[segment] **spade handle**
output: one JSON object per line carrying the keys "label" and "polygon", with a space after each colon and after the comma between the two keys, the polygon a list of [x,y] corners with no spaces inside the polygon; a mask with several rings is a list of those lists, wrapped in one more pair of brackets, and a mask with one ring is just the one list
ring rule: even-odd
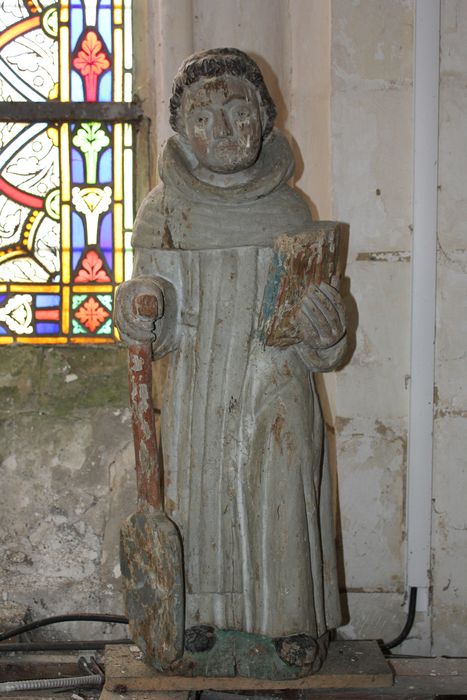
{"label": "spade handle", "polygon": [[[130,403],[135,454],[135,463],[138,499],[138,508],[145,511],[149,506],[158,511],[163,511],[161,487],[162,475],[157,443],[152,395],[152,355],[151,340],[141,342],[135,342],[129,346],[129,377]],[[133,301],[133,309],[137,315],[155,320],[160,316],[156,297],[149,294],[138,294]]]}

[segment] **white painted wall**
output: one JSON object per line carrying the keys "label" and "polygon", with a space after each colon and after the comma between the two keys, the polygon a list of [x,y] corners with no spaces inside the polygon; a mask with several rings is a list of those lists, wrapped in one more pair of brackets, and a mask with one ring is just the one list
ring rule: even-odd
{"label": "white painted wall", "polygon": [[433,534],[433,650],[435,654],[467,655],[467,514],[466,503],[467,481],[467,213],[467,4],[464,0],[441,0],[440,156],[439,163],[438,254],[434,453]]}
{"label": "white painted wall", "polygon": [[[350,365],[337,375],[337,453],[346,579],[351,622],[341,633],[351,636],[383,636],[386,640],[399,632],[404,618],[405,556],[406,444],[408,421],[410,286],[408,262],[411,250],[413,118],[413,37],[414,3],[405,1],[332,0],[332,173],[334,217],[351,222],[348,273],[358,309],[357,349]],[[441,1],[440,126],[438,221],[436,357],[433,486],[433,529],[430,576],[433,583],[431,605],[427,614],[418,613],[414,629],[401,650],[410,653],[465,655],[467,648],[466,616],[467,524],[464,495],[467,487],[466,448],[466,322],[467,262],[466,243],[467,215],[467,134],[465,85],[467,78],[467,5],[461,0]]]}
{"label": "white painted wall", "polygon": [[333,0],[331,33],[332,83],[331,121],[333,217],[351,223],[347,269],[351,294],[355,304],[356,348],[349,365],[337,374],[336,426],[342,541],[345,564],[345,580],[351,623],[341,631],[346,636],[392,638],[402,629],[405,613],[402,606],[405,587],[405,496],[408,402],[410,292],[410,260],[412,209],[412,99],[413,11],[412,2],[375,0],[354,1]]}

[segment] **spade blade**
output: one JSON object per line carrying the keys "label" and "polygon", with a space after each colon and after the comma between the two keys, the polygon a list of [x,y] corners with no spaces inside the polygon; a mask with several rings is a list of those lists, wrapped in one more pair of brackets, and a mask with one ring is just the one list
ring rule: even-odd
{"label": "spade blade", "polygon": [[159,671],[163,671],[183,655],[184,637],[184,592],[182,551],[180,535],[174,523],[162,512],[137,512],[128,517],[124,522],[121,530],[120,557],[127,613],[130,621],[130,635],[135,644],[140,648],[147,660]]}

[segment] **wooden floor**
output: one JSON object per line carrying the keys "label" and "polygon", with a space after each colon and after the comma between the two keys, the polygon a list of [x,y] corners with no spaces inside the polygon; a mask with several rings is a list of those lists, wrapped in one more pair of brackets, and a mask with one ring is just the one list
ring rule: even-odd
{"label": "wooden floor", "polygon": [[127,700],[207,700],[228,700],[252,698],[283,698],[287,700],[328,700],[332,697],[336,700],[389,700],[393,698],[404,698],[408,700],[447,700],[452,697],[467,697],[467,659],[425,658],[384,658],[376,642],[333,642],[326,662],[318,674],[293,682],[283,683],[242,679],[202,679],[160,676],[143,664],[137,647],[126,648],[116,647],[108,648],[106,655],[106,685],[100,700],[115,700],[123,695]]}
{"label": "wooden floor", "polygon": [[267,691],[298,690],[359,687],[359,688],[390,687],[393,683],[393,672],[375,641],[337,641],[331,643],[327,657],[319,673],[294,680],[261,680],[236,676],[232,677],[193,677],[159,674],[143,662],[140,650],[135,646],[108,646],[105,651],[106,689],[110,691],[125,689],[125,691],[185,691],[202,691],[206,690],[227,691]]}
{"label": "wooden floor", "polygon": [[[212,688],[190,692],[186,690],[131,690],[121,678],[119,687],[114,686],[107,669],[107,687],[101,693],[100,700],[237,700],[277,698],[287,700],[389,700],[396,698],[407,700],[451,700],[467,697],[467,659],[429,658],[400,658],[394,657],[389,659],[389,668],[394,681],[392,686],[378,687],[377,680],[367,687],[303,688],[289,690],[265,689],[222,690],[213,686],[213,681],[208,681]],[[80,654],[76,652],[70,654],[53,656],[49,654],[0,654],[0,681],[25,679],[83,675],[77,666],[77,659]],[[71,699],[73,695],[71,691],[58,694],[50,691],[19,693],[2,696],[11,700],[49,700]],[[98,699],[99,692],[82,689],[74,694],[74,698]]]}
{"label": "wooden floor", "polygon": [[393,700],[397,698],[401,700],[451,700],[463,698],[467,699],[467,659],[447,659],[441,658],[423,659],[394,659],[389,662],[394,674],[394,684],[390,687],[382,687],[318,689],[320,688],[280,691],[232,691],[206,690],[188,695],[185,691],[131,691],[121,694],[104,689],[101,696],[101,700],[175,700],[234,700],[244,700],[258,698],[262,700],[269,698],[293,700]]}
{"label": "wooden floor", "polygon": [[[270,698],[282,698],[290,700],[391,700],[396,698],[408,700],[444,700],[467,698],[467,659],[393,659],[389,663],[394,675],[394,681],[392,687],[380,687],[374,683],[371,687],[323,688],[306,688],[290,690],[262,690],[257,689],[246,691],[204,690],[192,695],[197,700],[229,700],[255,698],[265,699]],[[101,700],[142,700],[185,700],[189,697],[186,691],[165,690],[153,691],[142,691],[128,690],[122,694],[103,689]],[[118,690],[125,690],[124,686]]]}

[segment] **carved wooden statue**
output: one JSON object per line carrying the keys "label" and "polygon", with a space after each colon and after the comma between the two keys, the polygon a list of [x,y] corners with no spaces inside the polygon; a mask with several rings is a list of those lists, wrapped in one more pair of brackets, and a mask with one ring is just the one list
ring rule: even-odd
{"label": "carved wooden statue", "polygon": [[[342,301],[338,291],[338,224],[313,223],[307,204],[287,183],[295,167],[287,140],[273,126],[276,110],[256,63],[237,49],[216,49],[189,56],[174,79],[169,120],[176,134],[166,142],[159,164],[161,184],[148,195],[137,214],[133,242],[135,253],[134,278],[119,288],[116,319],[123,339],[134,348],[151,342],[153,359],[171,355],[161,414],[161,441],[164,515],[157,497],[139,508],[165,519],[171,530],[166,540],[181,538],[175,557],[154,565],[161,580],[151,587],[172,590],[151,609],[139,610],[152,595],[148,581],[135,569],[148,565],[150,553],[137,551],[147,544],[137,517],[123,536],[123,572],[133,639],[142,647],[148,661],[164,672],[191,675],[237,675],[292,679],[318,670],[327,652],[329,632],[340,624],[327,452],[322,416],[312,373],[332,370],[342,361],[347,341]],[[180,565],[182,571],[163,571]]]}

